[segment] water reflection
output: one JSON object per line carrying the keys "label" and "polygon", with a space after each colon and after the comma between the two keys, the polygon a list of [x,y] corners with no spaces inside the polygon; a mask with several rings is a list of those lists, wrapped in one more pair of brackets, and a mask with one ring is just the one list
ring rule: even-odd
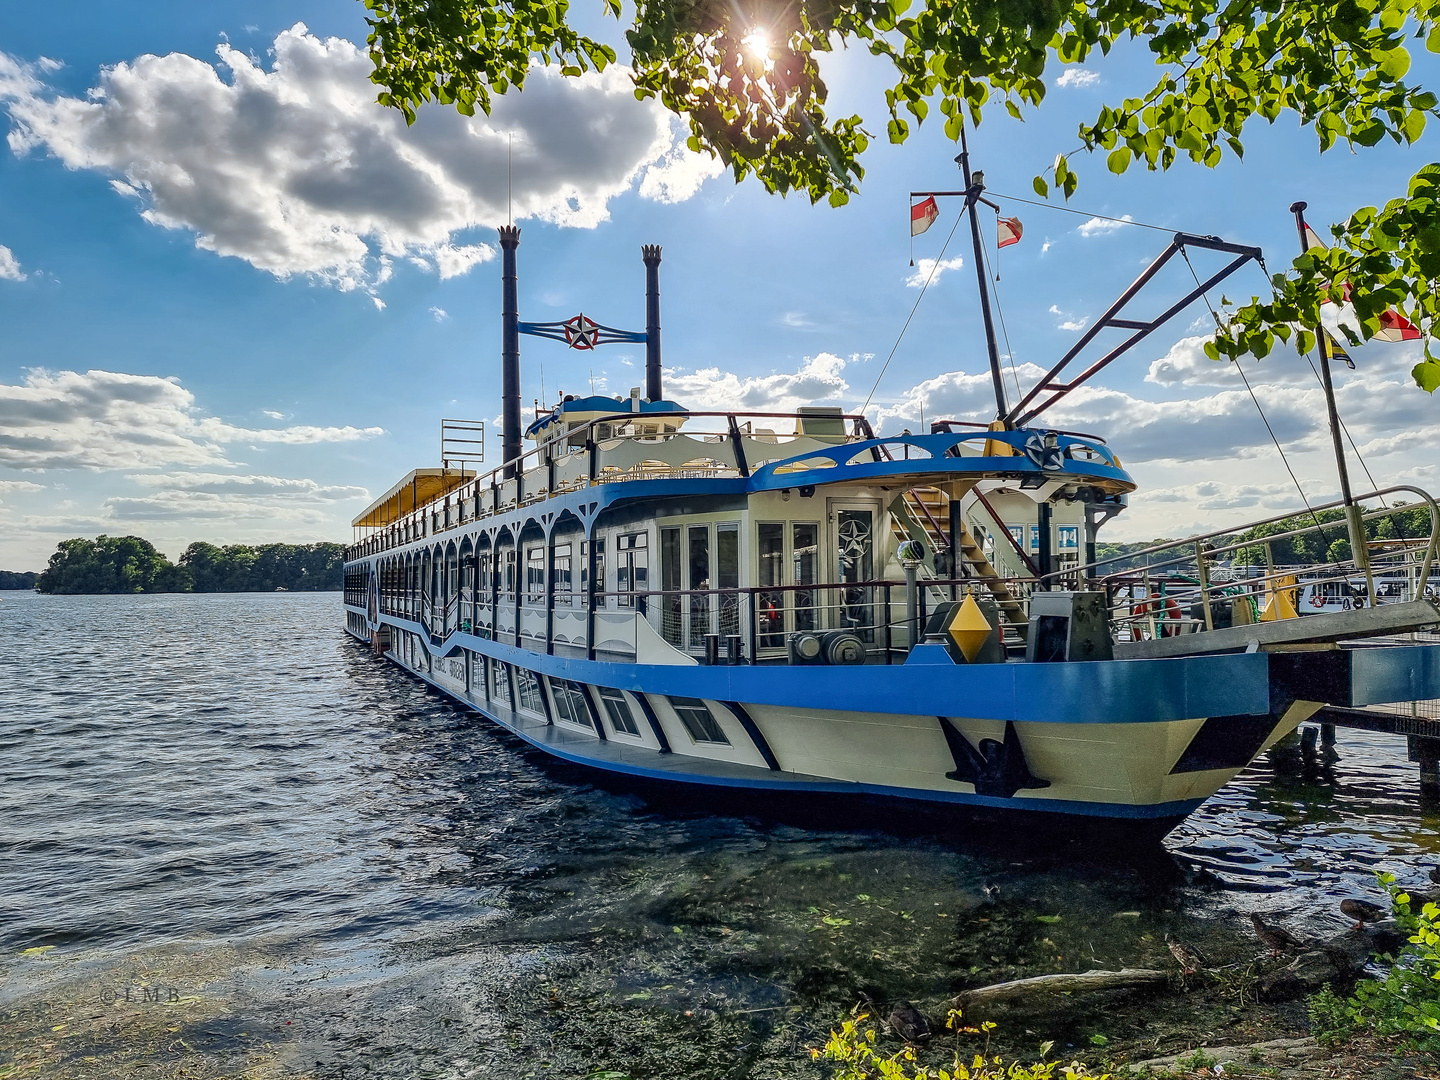
{"label": "water reflection", "polygon": [[[518,1059],[558,1072],[662,1065],[669,1076],[805,1074],[803,1049],[864,993],[936,1002],[964,985],[1045,971],[1164,962],[1164,935],[1179,931],[1221,957],[1241,948],[1230,915],[1241,909],[1298,913],[1339,930],[1336,897],[1370,891],[1375,868],[1418,881],[1436,854],[1435,820],[1420,817],[1415,772],[1397,738],[1341,731],[1338,761],[1310,777],[1256,765],[1150,853],[1108,851],[1087,841],[1041,846],[1020,833],[977,826],[936,831],[856,806],[759,817],[740,807],[681,807],[549,760],[344,640],[333,595],[51,598],[0,594],[0,613],[14,646],[0,661],[0,974],[0,1008],[52,1000],[90,1053],[117,1063],[115,1035],[85,1026],[105,992],[156,979],[195,999],[184,1029],[210,1061],[327,1075],[501,1074]],[[1,1037],[32,1052],[49,1025],[33,1017]],[[148,1014],[135,1007],[138,1046]]]}

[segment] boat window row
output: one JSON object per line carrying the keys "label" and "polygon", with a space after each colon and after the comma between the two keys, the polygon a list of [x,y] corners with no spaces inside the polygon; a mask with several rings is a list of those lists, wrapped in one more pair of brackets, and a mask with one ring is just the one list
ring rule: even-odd
{"label": "boat window row", "polygon": [[[465,660],[442,661],[432,657],[420,636],[407,633],[399,635],[397,646],[402,661],[421,672],[463,684],[452,687],[467,694],[479,704],[501,708],[529,720],[572,725],[607,738],[613,735],[644,741],[642,730],[652,730],[638,695],[615,688],[586,685],[573,680],[543,676],[527,668],[473,653]],[[695,697],[647,695],[647,699],[666,703],[692,743],[716,746],[733,745],[711,703]],[[452,662],[460,667],[456,671],[445,666]]]}

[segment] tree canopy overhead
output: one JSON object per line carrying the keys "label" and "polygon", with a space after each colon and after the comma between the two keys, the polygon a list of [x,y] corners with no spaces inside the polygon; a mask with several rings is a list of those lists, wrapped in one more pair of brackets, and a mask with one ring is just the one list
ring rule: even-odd
{"label": "tree canopy overhead", "polygon": [[[891,64],[896,80],[885,93],[886,134],[898,144],[937,107],[950,138],[998,108],[1018,118],[1042,104],[1052,73],[1130,39],[1147,45],[1159,70],[1148,94],[1104,105],[1034,184],[1038,194],[1070,198],[1079,184],[1076,162],[1097,153],[1116,174],[1136,163],[1163,171],[1182,158],[1213,167],[1228,154],[1240,157],[1254,124],[1289,118],[1314,132],[1322,153],[1338,145],[1360,152],[1381,142],[1415,143],[1436,114],[1437,97],[1410,77],[1412,49],[1440,52],[1440,0],[924,0],[636,0],[634,19],[624,30],[637,97],[654,98],[689,123],[689,148],[716,156],[741,180],[753,174],[770,190],[843,204],[865,175],[860,159],[871,135],[861,116],[831,117],[816,57],[837,47],[860,46]],[[1303,256],[1271,281],[1276,294],[1234,310],[1213,346],[1214,356],[1267,355],[1279,338],[1309,349],[1310,334],[1293,328],[1318,326],[1321,302],[1344,294],[1354,308],[1359,331],[1345,330],[1353,345],[1376,334],[1382,312],[1394,308],[1425,333],[1425,358],[1413,375],[1427,391],[1440,387],[1440,363],[1429,350],[1440,307],[1440,165],[1427,165],[1384,207],[1360,208],[1333,231],[1333,247]],[[370,46],[380,101],[412,118],[424,102],[450,103],[466,114],[491,108],[492,95],[522,86],[533,62],[554,65],[569,76],[615,63],[615,50],[573,29],[566,0],[363,0],[370,11]],[[603,0],[607,14],[623,18],[621,0]]]}

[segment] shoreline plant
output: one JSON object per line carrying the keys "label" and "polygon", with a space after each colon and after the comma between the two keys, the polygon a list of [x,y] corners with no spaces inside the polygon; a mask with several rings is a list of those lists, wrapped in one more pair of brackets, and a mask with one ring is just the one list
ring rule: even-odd
{"label": "shoreline plant", "polygon": [[1398,956],[1384,958],[1390,965],[1383,978],[1361,980],[1348,997],[1342,997],[1327,987],[1309,999],[1310,1019],[1321,1044],[1333,1045],[1366,1032],[1381,1036],[1403,1036],[1431,1050],[1440,1050],[1440,906],[1431,900],[1413,912],[1411,894],[1396,885],[1393,875],[1382,873],[1376,876],[1389,893],[1398,925],[1410,934]]}
{"label": "shoreline plant", "polygon": [[[1043,1061],[1054,1043],[1047,1042],[1040,1046],[1041,1060],[1028,1065],[1018,1061],[1008,1061],[990,1051],[990,1036],[997,1025],[986,1021],[977,1027],[964,1024],[961,1011],[956,1009],[947,1014],[946,1028],[954,1033],[953,1059],[948,1066],[932,1067],[918,1064],[915,1046],[908,1044],[891,1053],[880,1047],[878,1030],[865,1022],[871,1018],[865,1013],[843,1023],[839,1031],[832,1030],[825,1045],[810,1051],[813,1060],[837,1066],[832,1080],[1111,1080],[1111,1074],[1090,1072],[1086,1065],[1075,1061],[1067,1064]],[[960,1042],[964,1035],[982,1035],[985,1044],[979,1052],[965,1053]]]}

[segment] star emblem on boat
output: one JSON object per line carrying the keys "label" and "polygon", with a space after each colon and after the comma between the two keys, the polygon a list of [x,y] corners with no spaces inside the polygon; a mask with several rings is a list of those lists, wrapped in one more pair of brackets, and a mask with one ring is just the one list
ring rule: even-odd
{"label": "star emblem on boat", "polygon": [[595,322],[580,314],[564,323],[566,341],[570,348],[582,350],[591,350],[598,344],[599,327]]}

